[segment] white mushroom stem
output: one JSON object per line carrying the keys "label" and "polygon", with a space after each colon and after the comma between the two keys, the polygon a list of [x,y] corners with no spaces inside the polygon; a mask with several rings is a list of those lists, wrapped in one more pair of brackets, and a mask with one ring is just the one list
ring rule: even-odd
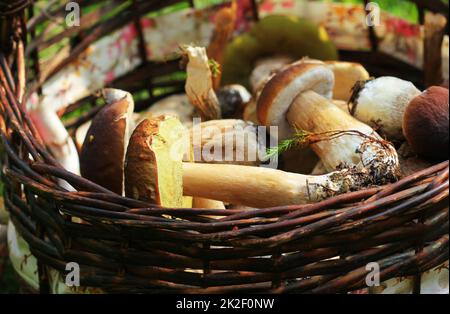
{"label": "white mushroom stem", "polygon": [[266,207],[317,202],[339,194],[366,187],[368,174],[364,171],[358,172],[350,169],[334,172],[320,176],[311,176],[285,172],[278,170],[267,168],[231,165],[183,163],[183,178],[184,194],[199,197],[219,200],[230,203],[262,208]]}
{"label": "white mushroom stem", "polygon": [[374,183],[383,183],[395,179],[398,174],[399,165],[398,158],[395,148],[388,142],[383,140],[371,127],[355,119],[336,106],[328,99],[312,91],[308,91],[297,96],[291,105],[287,115],[288,122],[297,129],[304,130],[312,133],[308,140],[312,148],[320,158],[328,171],[355,165],[357,169],[366,169],[373,177]]}
{"label": "white mushroom stem", "polygon": [[[37,100],[37,96],[33,96],[34,102],[32,99],[33,106],[29,111],[30,116],[44,142],[54,157],[61,165],[66,170],[78,175],[80,174],[80,165],[77,150],[75,145],[57,114],[53,111],[46,108]],[[59,185],[64,188],[70,191],[74,191],[74,188],[64,180],[59,180]]]}
{"label": "white mushroom stem", "polygon": [[193,105],[198,108],[202,117],[207,120],[218,119],[221,115],[220,107],[218,99],[213,87],[212,73],[210,67],[209,61],[207,56],[206,49],[202,47],[196,47],[188,46],[183,49],[188,59],[187,70],[187,78],[185,88],[186,93]]}

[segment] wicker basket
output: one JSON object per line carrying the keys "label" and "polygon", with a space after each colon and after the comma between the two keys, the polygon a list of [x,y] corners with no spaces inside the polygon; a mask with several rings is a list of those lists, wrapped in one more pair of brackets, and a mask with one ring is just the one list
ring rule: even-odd
{"label": "wicker basket", "polygon": [[[91,43],[130,23],[134,23],[140,40],[141,64],[133,70],[111,81],[108,85],[134,92],[148,89],[150,98],[137,101],[138,110],[169,94],[183,91],[183,80],[158,82],[157,78],[179,71],[178,60],[160,63],[147,60],[139,17],[170,5],[182,3],[193,7],[193,1],[170,0],[140,1],[88,1],[96,9],[83,16],[82,27],[61,30],[51,37],[35,33],[38,25],[48,25],[62,17],[65,8],[51,2],[44,13],[34,15],[32,0],[2,0],[0,4],[0,114],[4,192],[5,204],[18,231],[28,243],[32,254],[37,258],[41,294],[49,291],[48,266],[65,274],[67,262],[77,262],[81,267],[81,285],[102,289],[107,292],[158,293],[235,293],[240,292],[279,293],[345,293],[366,287],[366,265],[370,262],[380,263],[382,281],[396,277],[411,276],[415,279],[415,293],[420,291],[420,274],[436,267],[448,260],[449,229],[448,222],[448,161],[429,168],[388,186],[371,188],[338,196],[316,204],[249,210],[176,209],[159,207],[119,196],[91,182],[62,169],[42,143],[22,104],[33,92],[40,92],[42,85],[83,53]],[[426,73],[377,50],[375,30],[371,27],[368,33],[372,47],[371,51],[340,51],[341,59],[362,62],[375,76],[388,74],[409,79],[421,87],[433,82],[425,82]],[[68,129],[74,130],[98,111],[92,95],[71,104],[65,111],[66,115],[88,103],[92,108],[79,118],[67,122]],[[440,50],[427,47],[425,55],[425,72],[436,73],[440,66]],[[447,14],[448,7],[442,1],[413,1],[417,4],[422,17],[425,10]],[[66,56],[60,51],[44,62],[39,59],[39,51],[66,40]],[[67,192],[55,184],[57,178],[64,179],[76,188],[78,192]],[[111,17],[106,14],[121,2],[122,8]],[[163,87],[167,92],[161,95],[153,95],[152,90]],[[204,215],[226,216],[219,221],[208,218]],[[72,217],[78,217],[89,223],[72,223]],[[252,16],[257,19],[256,0]],[[167,219],[167,214],[178,219]]]}

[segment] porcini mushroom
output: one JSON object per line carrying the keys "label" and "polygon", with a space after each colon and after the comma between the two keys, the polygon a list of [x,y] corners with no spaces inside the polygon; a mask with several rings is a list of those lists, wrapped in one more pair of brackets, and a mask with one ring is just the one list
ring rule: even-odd
{"label": "porcini mushroom", "polygon": [[185,88],[186,93],[190,101],[199,111],[203,119],[208,120],[217,119],[221,117],[220,105],[213,87],[213,83],[212,79],[213,75],[211,71],[209,60],[207,56],[206,49],[203,47],[185,46],[183,51],[188,60],[186,71],[187,73],[187,78]]}
{"label": "porcini mushroom", "polygon": [[[130,141],[127,157],[126,167],[127,195],[135,198],[157,200],[157,192],[161,191],[161,187],[167,187],[169,200],[181,199],[180,186],[183,186],[184,195],[187,195],[254,207],[263,207],[292,204],[301,204],[319,201],[338,194],[360,189],[374,182],[372,173],[366,168],[358,169],[352,168],[344,169],[321,176],[312,176],[290,173],[268,168],[236,165],[190,163],[181,161],[180,154],[174,154],[175,158],[170,158],[168,151],[179,151],[181,124],[174,123],[166,124],[167,129],[155,136],[155,125],[161,122],[151,122],[145,119],[136,129]],[[159,141],[160,145],[154,145],[153,140]],[[142,182],[154,182],[151,186]],[[129,158],[130,153],[135,157]],[[127,181],[132,177],[132,181]]]}
{"label": "porcini mushroom", "polygon": [[81,172],[82,176],[122,196],[124,188],[124,163],[126,147],[134,125],[132,117],[134,107],[134,103],[131,95],[127,92],[120,90],[107,88],[103,92],[107,104],[96,115],[93,119],[88,131],[82,147],[80,156]]}
{"label": "porcini mushroom", "polygon": [[381,134],[386,136],[389,140],[403,140],[402,123],[405,110],[410,101],[421,93],[412,83],[395,77],[390,77],[386,76],[362,82],[356,84],[351,99],[350,113],[359,120],[377,129]]}
{"label": "porcini mushroom", "polygon": [[403,119],[403,132],[408,142],[414,150],[420,155],[432,160],[445,160],[449,158],[449,93],[448,89],[441,87],[433,86],[412,100],[407,107]]}
{"label": "porcini mushroom", "polygon": [[306,91],[313,91],[331,100],[334,83],[334,73],[322,62],[317,60],[307,59],[303,59],[286,67],[275,75],[265,84],[257,101],[257,112],[260,123],[267,126],[278,126],[279,136],[280,139],[285,139],[293,134],[293,128],[291,123],[286,119],[286,115],[291,105],[297,96]]}
{"label": "porcini mushroom", "polygon": [[294,132],[294,129],[304,130],[313,134],[309,140],[312,148],[322,161],[329,172],[342,167],[354,167],[367,170],[373,178],[373,182],[384,183],[397,179],[398,170],[398,157],[394,147],[389,143],[385,141],[369,126],[355,119],[340,109],[330,100],[333,86],[333,72],[322,62],[311,60],[301,60],[285,68],[273,77],[265,86],[258,100],[257,108],[259,119],[266,126],[275,125],[279,126],[279,136],[284,139]]}
{"label": "porcini mushroom", "polygon": [[146,119],[139,124],[134,131],[130,139],[126,154],[125,167],[125,196],[168,207],[180,208],[183,204],[182,160],[186,150],[185,146],[188,142],[187,133],[184,127],[175,117],[167,116],[161,116],[152,120]]}

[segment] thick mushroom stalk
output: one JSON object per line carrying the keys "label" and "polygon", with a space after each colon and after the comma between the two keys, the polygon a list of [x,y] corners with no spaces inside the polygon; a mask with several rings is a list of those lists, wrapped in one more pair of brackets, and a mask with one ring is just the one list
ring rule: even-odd
{"label": "thick mushroom stalk", "polygon": [[295,128],[312,133],[306,140],[321,160],[328,171],[332,171],[341,168],[350,168],[354,167],[357,171],[361,170],[368,175],[366,184],[383,184],[396,180],[399,173],[399,165],[398,156],[393,145],[383,139],[369,126],[357,120],[342,110],[327,99],[314,92],[310,91],[301,94],[294,100],[287,114],[287,119]]}
{"label": "thick mushroom stalk", "polygon": [[285,138],[292,134],[297,129],[308,131],[300,141],[310,144],[315,152],[321,159],[328,171],[345,168],[363,172],[365,184],[381,184],[395,180],[398,173],[398,157],[394,148],[390,143],[385,141],[371,128],[363,123],[356,120],[338,107],[330,100],[334,81],[333,72],[324,64],[318,61],[310,60],[302,60],[287,67],[274,76],[265,86],[258,100],[258,112],[259,118],[266,126],[279,125],[279,137]]}
{"label": "thick mushroom stalk", "polygon": [[356,171],[349,169],[334,172],[321,176],[301,175],[268,168],[232,165],[183,163],[183,178],[184,194],[194,196],[219,200],[230,203],[262,208],[276,206],[311,203],[321,201],[340,194],[360,189],[367,186],[368,173],[364,171]]}
{"label": "thick mushroom stalk", "polygon": [[189,99],[194,106],[197,107],[203,119],[210,120],[221,118],[221,112],[218,99],[213,87],[213,75],[211,71],[209,62],[205,48],[201,47],[185,46],[183,50],[188,59],[187,70],[187,78],[185,88],[186,93]]}

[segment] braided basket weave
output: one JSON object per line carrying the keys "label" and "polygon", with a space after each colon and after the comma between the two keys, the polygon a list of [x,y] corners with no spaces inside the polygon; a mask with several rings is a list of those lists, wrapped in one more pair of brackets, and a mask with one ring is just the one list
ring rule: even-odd
{"label": "braided basket weave", "polygon": [[[165,208],[122,197],[61,168],[44,145],[22,104],[34,91],[39,93],[42,85],[79,56],[93,42],[130,23],[134,23],[141,35],[139,16],[181,3],[193,7],[193,1],[170,0],[140,1],[88,1],[78,1],[79,5],[95,8],[82,17],[81,27],[60,30],[48,38],[36,32],[37,27],[64,15],[64,6],[50,4],[45,13],[34,15],[32,0],[1,0],[0,8],[0,122],[5,205],[17,230],[30,246],[31,253],[38,259],[40,293],[49,292],[48,266],[64,274],[67,262],[77,262],[81,267],[81,286],[101,288],[105,292],[160,293],[225,293],[248,292],[271,293],[345,293],[366,287],[367,263],[378,262],[381,268],[381,280],[414,275],[416,292],[420,291],[420,274],[436,267],[448,260],[449,228],[448,206],[449,162],[441,163],[387,186],[371,188],[338,196],[316,204],[247,210],[181,209]],[[150,90],[150,99],[136,101],[138,111],[167,95],[183,91],[183,80],[156,83],[158,78],[179,71],[178,60],[160,63],[146,60],[144,36],[139,36],[142,62],[137,68],[111,81],[108,85],[132,92]],[[340,51],[341,59],[361,62],[375,75],[392,75],[408,79],[420,86],[425,87],[425,73],[378,51],[374,29],[369,30],[372,52]],[[63,114],[67,115],[88,103],[91,108],[81,116],[66,123],[67,128],[72,131],[96,114],[100,106],[95,105],[94,96],[90,95],[70,105]],[[42,63],[38,52],[66,39],[71,52],[63,58],[55,57]],[[415,1],[421,13],[427,10],[447,14],[447,5],[440,1]],[[57,185],[57,179],[65,179],[78,191],[69,193]],[[119,4],[123,4],[113,17],[107,17],[107,13]],[[152,95],[152,89],[166,87],[167,93]],[[434,71],[429,60],[425,60],[427,71]],[[72,217],[78,217],[87,223],[74,223]],[[258,18],[255,0],[253,18]],[[224,216],[218,220],[210,216]]]}

